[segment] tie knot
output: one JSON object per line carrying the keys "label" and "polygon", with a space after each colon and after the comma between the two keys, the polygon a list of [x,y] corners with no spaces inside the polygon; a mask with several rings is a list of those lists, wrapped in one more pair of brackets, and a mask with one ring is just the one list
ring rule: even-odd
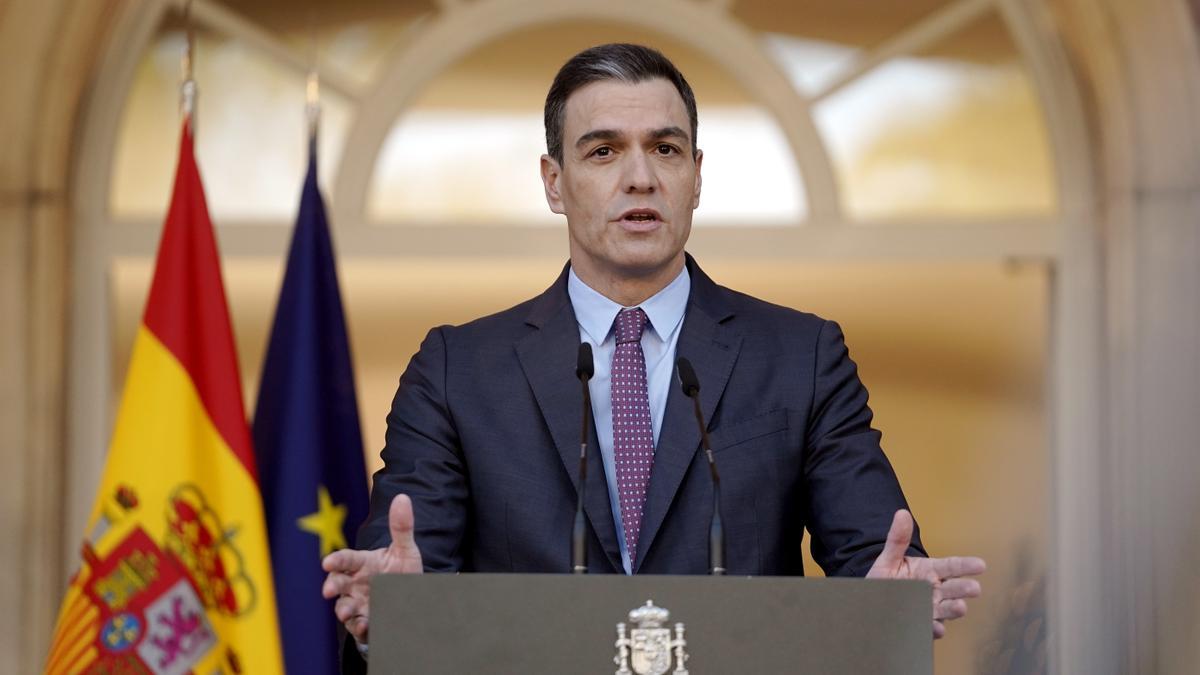
{"label": "tie knot", "polygon": [[640,307],[631,309],[624,309],[619,312],[616,319],[616,340],[617,344],[633,342],[640,342],[648,317]]}

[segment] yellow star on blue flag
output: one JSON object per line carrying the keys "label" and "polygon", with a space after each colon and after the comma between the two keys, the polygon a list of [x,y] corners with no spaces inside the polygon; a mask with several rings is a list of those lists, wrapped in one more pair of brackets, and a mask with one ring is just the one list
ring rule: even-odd
{"label": "yellow star on blue flag", "polygon": [[334,504],[325,485],[318,485],[318,511],[297,519],[298,527],[319,537],[322,557],[347,546],[342,527],[347,514],[346,505]]}

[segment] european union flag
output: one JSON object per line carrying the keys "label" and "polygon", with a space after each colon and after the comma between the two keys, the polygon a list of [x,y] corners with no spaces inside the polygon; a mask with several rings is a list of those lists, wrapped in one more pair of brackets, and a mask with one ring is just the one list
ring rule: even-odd
{"label": "european union flag", "polygon": [[310,145],[308,169],[258,395],[253,431],[269,538],[286,670],[293,673],[338,672],[338,636],[333,604],[320,595],[324,576],[319,560],[326,554],[346,546],[367,514],[367,484],[352,365],[331,240],[323,202],[318,188],[315,145]]}

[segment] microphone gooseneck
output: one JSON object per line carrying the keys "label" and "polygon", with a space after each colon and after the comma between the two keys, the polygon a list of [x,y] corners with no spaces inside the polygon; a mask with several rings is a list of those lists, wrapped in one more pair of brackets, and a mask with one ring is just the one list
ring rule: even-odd
{"label": "microphone gooseneck", "polygon": [[701,436],[702,446],[706,456],[713,485],[713,512],[709,536],[710,575],[725,575],[725,546],[720,504],[720,479],[699,399],[700,383],[689,360],[684,357],[678,357],[676,365],[682,393],[692,400],[694,413]]}
{"label": "microphone gooseneck", "polygon": [[581,421],[579,466],[578,477],[577,504],[572,535],[572,574],[583,574],[587,572],[586,528],[584,507],[587,472],[587,446],[589,435],[591,407],[589,381],[595,372],[591,343],[583,342],[579,345],[576,376],[580,380],[583,398]]}

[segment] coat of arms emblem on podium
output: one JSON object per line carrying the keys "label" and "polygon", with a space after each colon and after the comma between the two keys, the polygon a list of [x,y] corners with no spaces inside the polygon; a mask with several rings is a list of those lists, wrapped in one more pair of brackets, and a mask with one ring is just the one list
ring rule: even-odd
{"label": "coat of arms emblem on podium", "polygon": [[[646,604],[629,612],[628,619],[635,627],[626,634],[627,623],[617,623],[616,655],[614,661],[618,667],[614,675],[664,675],[670,671],[674,675],[689,675],[685,665],[689,657],[685,650],[684,623],[675,623],[674,639],[669,628],[664,627],[671,615],[667,609],[655,606],[651,600],[647,600]],[[670,669],[674,660],[674,671]]]}

